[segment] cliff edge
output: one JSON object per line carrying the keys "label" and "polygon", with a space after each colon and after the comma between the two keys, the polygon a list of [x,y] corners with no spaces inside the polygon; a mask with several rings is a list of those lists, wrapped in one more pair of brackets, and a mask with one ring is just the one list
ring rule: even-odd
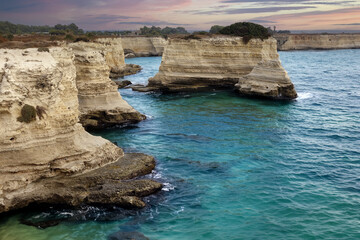
{"label": "cliff edge", "polygon": [[80,116],[80,122],[87,128],[101,128],[108,127],[130,123],[136,123],[145,119],[145,116],[141,114],[133,108],[121,97],[116,84],[109,79],[110,70],[122,65],[122,61],[117,59],[116,55],[121,49],[113,50],[117,45],[98,43],[93,43],[78,42],[69,45],[75,55],[76,77],[76,84],[78,89],[78,93]]}
{"label": "cliff edge", "polygon": [[90,135],[78,122],[79,118],[78,93],[76,86],[76,69],[74,63],[74,56],[70,48],[52,48],[47,52],[40,52],[36,49],[12,50],[0,49],[0,199],[0,213],[14,209],[25,207],[32,203],[68,204],[74,206],[84,203],[110,203],[128,207],[141,207],[145,205],[139,197],[147,195],[161,189],[161,184],[150,180],[126,180],[151,172],[155,165],[155,161],[152,157],[140,154],[124,155],[122,149],[102,138]]}
{"label": "cliff edge", "polygon": [[344,49],[353,49],[360,48],[360,34],[278,34],[274,36],[277,41],[278,46],[278,50],[282,51],[297,50],[312,50],[310,49],[319,50]]}

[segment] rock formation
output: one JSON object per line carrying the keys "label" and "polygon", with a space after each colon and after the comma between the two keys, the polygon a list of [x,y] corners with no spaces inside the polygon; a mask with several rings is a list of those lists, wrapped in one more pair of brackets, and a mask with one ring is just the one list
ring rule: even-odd
{"label": "rock formation", "polygon": [[94,40],[98,43],[102,44],[106,62],[110,68],[110,77],[113,78],[117,78],[129,75],[135,74],[140,71],[141,71],[141,67],[139,65],[133,64],[125,64],[124,49],[123,51],[122,43],[120,38],[101,38]]}
{"label": "rock formation", "polygon": [[279,99],[293,99],[297,97],[297,94],[291,81],[286,71],[281,65],[280,60],[262,60],[255,66],[251,73],[240,78],[239,82],[235,86],[237,90],[241,95],[250,96],[270,98]]}
{"label": "rock formation", "polygon": [[121,97],[116,84],[109,79],[110,65],[114,69],[122,61],[116,60],[115,54],[121,48],[117,45],[97,43],[93,43],[77,42],[69,45],[75,54],[76,78],[76,83],[78,90],[80,117],[80,122],[87,128],[100,128],[107,127],[129,123],[135,123],[144,120],[145,116],[141,114],[134,109],[124,100]]}
{"label": "rock formation", "polygon": [[[279,61],[279,56],[277,52],[276,40],[272,38],[263,41],[259,39],[252,39],[248,44],[244,44],[241,37],[227,37],[221,36],[212,38],[192,39],[188,40],[177,38],[170,39],[165,49],[161,65],[159,71],[155,77],[149,79],[149,83],[145,90],[159,90],[165,92],[199,91],[204,90],[224,88],[233,88],[238,83],[239,92],[244,95],[266,95],[258,86],[270,87],[268,83],[272,81],[271,90],[271,94],[267,97],[283,98],[287,98],[291,99],[296,97],[296,93],[290,80],[287,76]],[[266,80],[263,77],[255,79],[259,71],[268,76]],[[250,73],[251,80],[244,85],[244,81],[249,78],[242,78]],[[274,96],[274,88],[277,88],[278,96]],[[293,89],[280,90],[284,88],[291,88]],[[272,70],[270,66],[277,68]],[[271,74],[278,74],[272,77]],[[244,86],[247,90],[241,89]],[[256,71],[252,72],[256,66]],[[254,86],[249,89],[249,85]]]}
{"label": "rock formation", "polygon": [[360,34],[279,34],[274,36],[277,40],[278,46],[278,50],[284,51],[291,50],[305,50],[316,49],[320,50],[341,49],[347,49],[360,48]]}
{"label": "rock formation", "polygon": [[164,51],[164,47],[166,46],[167,42],[164,38],[160,37],[122,37],[122,43],[125,53],[125,57],[141,57],[158,56],[162,56],[162,55]]}
{"label": "rock formation", "polygon": [[78,108],[78,92],[76,86],[76,69],[74,65],[74,56],[71,50],[66,48],[52,48],[47,52],[40,52],[36,49],[14,50],[0,49],[0,198],[0,213],[6,211],[24,207],[31,203],[63,203],[75,206],[81,203],[111,203],[126,207],[141,207],[145,204],[138,198],[157,191],[161,188],[161,184],[149,180],[123,181],[141,175],[149,173],[154,167],[154,158],[139,154],[124,155],[122,150],[110,142],[100,137],[91,136],[78,122],[79,113]]}

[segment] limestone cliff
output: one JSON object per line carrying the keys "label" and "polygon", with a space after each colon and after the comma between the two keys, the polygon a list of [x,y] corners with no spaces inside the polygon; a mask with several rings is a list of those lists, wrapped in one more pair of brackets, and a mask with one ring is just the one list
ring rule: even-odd
{"label": "limestone cliff", "polygon": [[72,53],[67,49],[55,48],[47,52],[39,52],[35,49],[17,50],[0,50],[0,178],[0,212],[9,210],[14,207],[15,202],[25,198],[25,193],[36,192],[42,185],[35,184],[40,179],[77,173],[104,165],[117,160],[124,155],[122,150],[105,139],[88,134],[78,122],[78,109],[77,90],[75,82],[76,73]]}
{"label": "limestone cliff", "polygon": [[[176,38],[170,39],[165,49],[161,65],[159,71],[155,77],[149,79],[148,89],[158,89],[165,92],[195,91],[222,88],[233,88],[236,83],[245,81],[242,77],[252,72],[255,67],[261,68],[264,64],[257,65],[262,61],[276,63],[268,66],[273,66],[278,69],[274,70],[267,67],[263,69],[263,74],[267,75],[284,71],[279,61],[279,57],[277,51],[276,40],[272,38],[263,41],[259,39],[252,39],[248,44],[244,44],[241,37],[215,37],[211,38],[193,39],[188,40]],[[291,95],[285,95],[286,90],[280,98],[292,98],[297,97],[290,80],[287,76],[281,74],[274,77],[270,76],[271,82],[279,81],[273,87],[283,88],[292,86]],[[256,92],[240,91],[243,95],[256,95]],[[263,84],[264,79],[259,77],[256,84]],[[256,91],[260,88],[254,87],[250,91]],[[285,79],[278,79],[280,75]],[[242,84],[237,86],[241,87],[246,85]],[[252,80],[251,85],[256,83]],[[276,97],[272,95],[268,97]],[[248,88],[249,82],[246,88]]]}
{"label": "limestone cliff", "polygon": [[123,51],[122,43],[120,38],[99,38],[94,41],[103,45],[103,50],[105,57],[106,62],[110,68],[110,77],[113,78],[117,78],[129,75],[135,74],[141,70],[141,66],[134,64],[125,64],[124,49]]}
{"label": "limestone cliff", "polygon": [[116,67],[123,61],[117,60],[113,53],[118,53],[120,47],[114,44],[92,43],[79,42],[68,45],[70,46],[75,55],[76,77],[76,83],[78,90],[80,117],[80,121],[85,127],[94,128],[99,128],[112,126],[129,123],[135,123],[143,120],[146,118],[134,109],[121,97],[116,84],[109,79],[110,66]]}
{"label": "limestone cliff", "polygon": [[305,50],[316,49],[321,50],[321,49],[325,50],[336,49],[345,49],[360,48],[360,34],[279,34],[274,36],[277,40],[278,46],[278,50],[284,51],[289,50]]}
{"label": "limestone cliff", "polygon": [[160,37],[122,37],[122,43],[124,50],[126,54],[132,54],[134,58],[135,57],[161,56],[163,53],[165,45],[166,47],[167,42],[164,38]]}
{"label": "limestone cliff", "polygon": [[286,71],[281,65],[280,60],[262,60],[255,66],[251,73],[240,78],[239,82],[235,86],[240,94],[248,96],[262,97],[280,99],[284,98],[287,99],[293,99],[297,97],[297,94],[293,85]]}

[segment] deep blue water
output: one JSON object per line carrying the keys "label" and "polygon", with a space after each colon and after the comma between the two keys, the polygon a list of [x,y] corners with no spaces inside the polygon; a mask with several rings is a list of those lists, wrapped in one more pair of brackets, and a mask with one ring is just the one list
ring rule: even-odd
{"label": "deep blue water", "polygon": [[[55,227],[41,230],[19,224],[18,220],[23,214],[16,214],[0,220],[0,239],[106,239],[109,234],[118,231],[138,231],[152,239],[360,239],[360,50],[338,50],[334,51],[311,51],[281,52],[280,57],[294,84],[299,95],[297,101],[287,102],[268,101],[241,98],[231,92],[216,92],[195,94],[164,95],[140,93],[125,89],[121,91],[122,96],[135,108],[148,116],[147,120],[132,128],[108,130],[94,133],[116,142],[128,152],[144,152],[157,157],[157,167],[152,176],[165,184],[163,191],[146,199],[150,206],[139,212],[126,212],[119,209],[86,208],[78,211],[62,210],[26,213],[28,218],[41,218],[51,214],[60,215],[68,214],[76,217]],[[141,74],[125,77],[134,83],[144,83],[157,72],[161,57],[130,59],[126,62],[142,65],[144,69]]]}

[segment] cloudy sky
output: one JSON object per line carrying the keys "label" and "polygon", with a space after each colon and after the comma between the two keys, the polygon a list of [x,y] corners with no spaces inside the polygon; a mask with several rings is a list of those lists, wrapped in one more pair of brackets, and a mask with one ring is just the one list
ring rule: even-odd
{"label": "cloudy sky", "polygon": [[190,30],[207,30],[214,24],[225,25],[240,21],[252,21],[268,26],[276,25],[277,29],[298,30],[360,30],[360,0],[0,0],[0,21],[9,21],[15,23],[34,25],[53,25],[59,23],[75,23],[85,30],[116,30],[137,29],[143,25],[168,26],[182,26]]}

